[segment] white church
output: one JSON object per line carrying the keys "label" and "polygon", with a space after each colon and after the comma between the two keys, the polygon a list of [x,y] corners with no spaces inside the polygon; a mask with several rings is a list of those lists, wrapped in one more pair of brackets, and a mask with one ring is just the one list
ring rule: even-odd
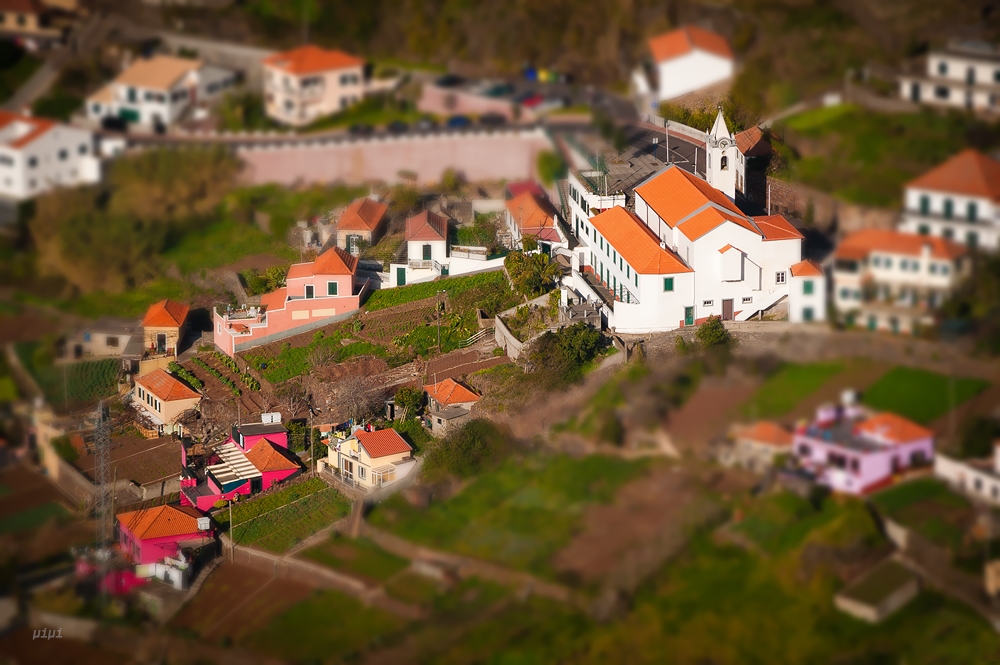
{"label": "white church", "polygon": [[631,194],[605,191],[591,172],[571,171],[569,177],[571,224],[578,245],[572,250],[572,288],[576,298],[604,303],[602,316],[606,325],[620,333],[645,333],[667,331],[699,324],[716,315],[725,320],[746,321],[785,303],[792,322],[822,321],[826,316],[826,279],[820,265],[802,259],[803,235],[782,215],[748,216],[736,206],[736,190],[742,188],[746,161],[720,111],[711,131],[705,136],[705,177],[685,171],[678,165],[666,165],[633,188]]}

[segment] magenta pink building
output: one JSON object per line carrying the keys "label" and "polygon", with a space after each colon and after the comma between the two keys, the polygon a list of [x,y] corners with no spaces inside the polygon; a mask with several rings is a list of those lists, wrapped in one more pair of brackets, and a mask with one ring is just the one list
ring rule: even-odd
{"label": "magenta pink building", "polygon": [[168,557],[176,556],[184,546],[200,546],[213,535],[208,518],[203,516],[199,511],[190,506],[163,505],[117,515],[119,535],[119,541],[122,551],[128,555],[135,564],[147,564],[159,562]]}
{"label": "magenta pink building", "polygon": [[285,286],[261,297],[261,306],[222,311],[214,308],[214,342],[224,352],[234,358],[239,352],[333,323],[353,315],[359,310],[362,296],[368,285],[367,281],[357,283],[356,275],[358,259],[339,247],[333,247],[322,253],[314,262],[291,265],[287,274]]}
{"label": "magenta pink building", "polygon": [[897,414],[887,413],[867,417],[856,407],[827,406],[819,409],[816,420],[811,424],[799,427],[794,433],[793,450],[801,466],[815,476],[817,482],[841,493],[856,495],[863,495],[892,484],[898,475],[906,470],[931,465],[934,457],[933,432]]}
{"label": "magenta pink building", "polygon": [[268,489],[275,483],[298,475],[302,469],[300,462],[287,448],[287,429],[281,424],[260,423],[234,427],[230,438],[206,457],[196,458],[190,456],[182,449],[181,504],[185,506],[193,506],[202,511],[210,510],[219,500],[233,500],[238,494],[247,497]]}

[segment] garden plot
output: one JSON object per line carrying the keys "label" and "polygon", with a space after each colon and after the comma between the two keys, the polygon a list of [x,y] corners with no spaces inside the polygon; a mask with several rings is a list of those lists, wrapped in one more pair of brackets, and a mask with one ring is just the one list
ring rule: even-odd
{"label": "garden plot", "polygon": [[975,511],[968,499],[951,491],[945,483],[933,478],[921,478],[883,490],[872,497],[872,502],[885,517],[915,532],[933,544],[958,554],[965,543],[965,537],[975,522]]}
{"label": "garden plot", "polygon": [[965,377],[952,377],[925,370],[906,367],[895,367],[870,387],[863,395],[863,403],[876,409],[893,412],[923,424],[928,424],[984,391],[990,386],[989,382],[981,379]]}
{"label": "garden plot", "polygon": [[196,358],[218,372],[224,378],[232,382],[240,392],[239,396],[235,395],[231,387],[224,383],[223,380],[213,375],[209,370],[195,362],[195,358],[184,363],[181,366],[203,383],[202,392],[211,400],[231,404],[236,410],[236,401],[239,400],[244,418],[248,420],[256,419],[259,414],[267,410],[266,395],[259,390],[251,390],[241,379],[240,375],[234,372],[222,362],[212,353],[199,354]]}
{"label": "garden plot", "polygon": [[15,349],[23,366],[34,378],[50,404],[61,407],[68,401],[68,407],[73,410],[91,405],[100,399],[114,395],[117,389],[118,360],[114,358],[92,361],[76,362],[58,366],[50,363],[39,364],[39,343],[31,342],[16,345]]}
{"label": "garden plot", "polygon": [[429,298],[386,310],[379,310],[378,313],[366,314],[360,321],[363,328],[356,334],[361,338],[368,339],[379,344],[391,344],[394,338],[433,321],[436,303],[434,298]]}

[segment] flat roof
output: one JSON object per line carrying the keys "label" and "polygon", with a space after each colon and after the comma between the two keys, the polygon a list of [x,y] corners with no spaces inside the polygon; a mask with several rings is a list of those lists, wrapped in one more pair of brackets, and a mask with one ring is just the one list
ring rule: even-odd
{"label": "flat roof", "polygon": [[854,435],[854,427],[862,421],[843,419],[829,427],[821,428],[814,424],[807,426],[805,436],[811,439],[825,443],[837,445],[861,452],[872,452],[884,450],[889,446],[879,445],[866,438]]}
{"label": "flat roof", "polygon": [[243,481],[262,476],[261,472],[250,462],[242,451],[234,444],[230,443],[214,450],[220,457],[221,463],[206,467],[206,472],[210,472],[220,483],[227,484],[236,481]]}
{"label": "flat roof", "polygon": [[244,424],[237,427],[238,431],[245,436],[253,436],[270,434],[285,433],[288,431],[286,427],[279,423],[258,423],[256,424]]}

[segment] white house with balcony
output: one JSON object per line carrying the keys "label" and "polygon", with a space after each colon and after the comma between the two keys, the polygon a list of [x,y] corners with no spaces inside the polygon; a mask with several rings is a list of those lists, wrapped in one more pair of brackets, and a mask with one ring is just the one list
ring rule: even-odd
{"label": "white house with balcony", "polygon": [[943,238],[890,230],[868,229],[848,235],[835,250],[833,273],[833,302],[839,317],[849,325],[863,326],[870,330],[880,330],[906,334],[918,332],[922,326],[933,324],[933,310],[942,304],[955,287],[972,271],[965,246]]}
{"label": "white house with balcony", "polygon": [[980,111],[1000,112],[1000,50],[995,45],[977,42],[957,42],[952,42],[944,49],[933,51],[926,57],[925,72],[904,74],[899,77],[899,90],[902,98],[915,103]]}
{"label": "white house with balcony", "polygon": [[134,61],[112,81],[86,100],[86,112],[89,119],[97,121],[107,117],[116,117],[129,123],[147,127],[166,126],[176,122],[191,108],[201,101],[217,99],[222,93],[237,83],[238,76],[235,72],[196,60],[165,55],[155,55]]}
{"label": "white house with balcony", "polygon": [[0,196],[17,200],[28,199],[58,187],[67,187],[98,182],[101,176],[100,160],[95,156],[93,134],[89,131],[43,119],[0,111]]}
{"label": "white house with balcony", "polygon": [[994,251],[1000,248],[1000,162],[973,149],[966,149],[935,168],[907,184],[905,188],[903,217],[899,227],[902,231],[938,237],[964,244],[969,247]]}

